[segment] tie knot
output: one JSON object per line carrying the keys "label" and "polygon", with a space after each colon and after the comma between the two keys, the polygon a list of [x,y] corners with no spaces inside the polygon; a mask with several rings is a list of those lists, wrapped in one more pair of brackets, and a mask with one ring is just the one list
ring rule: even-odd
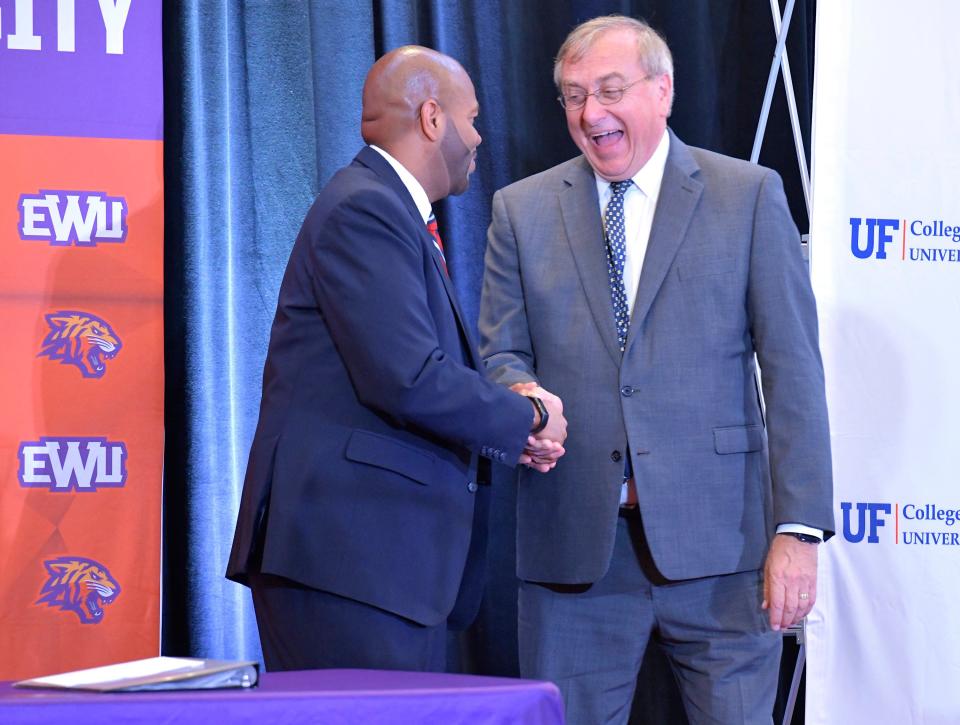
{"label": "tie knot", "polygon": [[612,193],[614,197],[622,197],[633,183],[632,179],[626,179],[628,180],[615,181],[610,184]]}

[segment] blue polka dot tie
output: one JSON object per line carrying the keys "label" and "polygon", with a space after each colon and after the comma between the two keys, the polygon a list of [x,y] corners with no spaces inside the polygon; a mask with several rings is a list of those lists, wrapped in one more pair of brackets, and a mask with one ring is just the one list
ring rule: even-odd
{"label": "blue polka dot tie", "polygon": [[629,311],[623,275],[626,252],[624,217],[624,195],[633,182],[629,180],[611,182],[610,186],[612,194],[604,213],[604,222],[609,279],[613,311],[617,329],[618,342],[621,353],[625,350],[629,325]]}

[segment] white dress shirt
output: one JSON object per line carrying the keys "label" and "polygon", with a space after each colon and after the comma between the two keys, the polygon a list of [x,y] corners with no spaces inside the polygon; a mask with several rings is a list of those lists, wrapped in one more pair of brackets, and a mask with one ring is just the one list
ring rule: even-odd
{"label": "white dress shirt", "polygon": [[425,225],[432,213],[432,206],[426,193],[422,186],[414,176],[398,161],[387,152],[378,146],[371,144],[369,146],[383,157],[397,173],[414,200],[418,210],[423,218]]}
{"label": "white dress shirt", "polygon": [[[648,161],[632,178],[633,183],[624,194],[624,216],[626,257],[624,267],[624,282],[628,305],[628,312],[632,314],[637,289],[661,186],[669,148],[669,136],[665,131],[658,145]],[[602,219],[612,194],[610,182],[596,175],[596,181]]]}

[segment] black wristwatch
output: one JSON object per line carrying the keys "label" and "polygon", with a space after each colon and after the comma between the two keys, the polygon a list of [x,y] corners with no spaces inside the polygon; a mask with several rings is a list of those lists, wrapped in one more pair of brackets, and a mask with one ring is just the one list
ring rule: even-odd
{"label": "black wristwatch", "polygon": [[548,423],[549,419],[549,414],[542,400],[538,397],[532,396],[528,396],[534,407],[540,416],[540,420],[538,424],[530,430],[530,434],[535,434],[544,430]]}
{"label": "black wristwatch", "polygon": [[811,544],[819,544],[823,541],[818,537],[812,535],[796,532],[778,532],[779,535],[790,536],[804,543]]}

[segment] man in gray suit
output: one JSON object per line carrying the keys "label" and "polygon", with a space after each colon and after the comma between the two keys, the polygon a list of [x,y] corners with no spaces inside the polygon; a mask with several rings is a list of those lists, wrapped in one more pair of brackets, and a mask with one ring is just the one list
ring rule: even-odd
{"label": "man in gray suit", "polygon": [[[644,23],[615,15],[587,22],[574,30],[559,51],[554,72],[570,133],[584,155],[503,189],[494,196],[481,309],[481,351],[493,379],[519,389],[534,381],[562,398],[569,423],[565,459],[548,476],[519,475],[518,502],[519,647],[522,676],[553,680],[561,687],[571,723],[627,722],[639,665],[651,635],[657,637],[672,664],[691,723],[770,723],[777,684],[782,629],[806,617],[816,598],[817,543],[833,534],[832,489],[828,426],[815,305],[798,237],[778,176],[768,169],[685,145],[666,127],[673,95],[672,60],[665,42]],[[757,361],[762,371],[763,408],[757,381]]]}

